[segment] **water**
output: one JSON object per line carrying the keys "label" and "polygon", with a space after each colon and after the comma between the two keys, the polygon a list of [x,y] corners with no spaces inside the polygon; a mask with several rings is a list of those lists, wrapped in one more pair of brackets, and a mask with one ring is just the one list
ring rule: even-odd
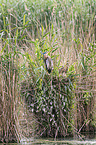
{"label": "water", "polygon": [[87,139],[82,141],[78,140],[70,139],[72,138],[62,139],[55,140],[53,139],[48,138],[46,139],[35,139],[28,141],[30,142],[25,141],[25,143],[23,139],[21,143],[22,144],[28,144],[31,145],[29,144],[36,145],[96,145],[96,138],[92,139]]}
{"label": "water", "polygon": [[[92,134],[89,135],[88,133],[86,136],[86,140],[81,141],[79,140],[75,140],[71,138],[67,137],[69,138],[55,140],[51,138],[37,139],[32,138],[28,139],[29,138],[23,138],[21,139],[21,143],[17,144],[19,143],[8,143],[8,145],[26,145],[24,144],[29,145],[96,145],[96,135]],[[0,145],[6,145],[2,143],[1,143]]]}
{"label": "water", "polygon": [[35,140],[37,141],[29,142],[24,142],[20,143],[21,145],[25,144],[30,145],[30,144],[35,145],[96,145],[96,140],[88,140],[84,141],[70,140],[62,140],[58,141],[60,140],[56,141],[44,140]]}
{"label": "water", "polygon": [[[18,144],[16,143],[8,143],[7,145],[26,145],[24,144],[29,145],[96,145],[96,140],[89,140],[83,141],[71,140],[67,140],[57,141],[43,140],[36,140],[31,142],[25,141]],[[6,144],[1,143],[0,145],[4,145]]]}

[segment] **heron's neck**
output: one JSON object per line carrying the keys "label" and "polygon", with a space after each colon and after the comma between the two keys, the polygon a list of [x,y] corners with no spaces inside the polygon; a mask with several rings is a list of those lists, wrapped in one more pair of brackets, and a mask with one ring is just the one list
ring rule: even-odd
{"label": "heron's neck", "polygon": [[44,56],[44,59],[47,59],[48,57],[46,53]]}

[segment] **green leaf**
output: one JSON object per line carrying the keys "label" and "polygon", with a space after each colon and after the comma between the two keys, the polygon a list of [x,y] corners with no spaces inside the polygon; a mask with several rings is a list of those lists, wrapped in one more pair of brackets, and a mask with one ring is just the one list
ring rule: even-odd
{"label": "green leaf", "polygon": [[44,36],[43,34],[43,38],[47,36],[50,32],[46,33]]}
{"label": "green leaf", "polygon": [[2,54],[8,43],[8,41],[7,41],[1,51],[1,55]]}
{"label": "green leaf", "polygon": [[25,14],[23,17],[23,27],[25,24]]}
{"label": "green leaf", "polygon": [[58,47],[53,50],[52,49],[52,53],[55,52],[58,48]]}

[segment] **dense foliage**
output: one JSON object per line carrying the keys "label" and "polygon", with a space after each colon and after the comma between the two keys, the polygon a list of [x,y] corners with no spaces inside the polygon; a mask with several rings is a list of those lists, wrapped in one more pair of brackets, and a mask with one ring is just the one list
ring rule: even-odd
{"label": "dense foliage", "polygon": [[[96,78],[96,60],[95,35],[96,31],[95,16],[95,10],[96,4],[95,0],[74,0],[70,1],[56,0],[31,0],[27,1],[27,0],[16,1],[10,0],[0,0],[0,60],[1,64],[0,69],[0,88],[1,92],[0,101],[0,125],[1,137],[0,139],[2,142],[17,141],[19,142],[23,137],[34,137],[38,136],[49,137],[63,137],[71,135],[77,136],[82,139],[80,132],[83,131],[95,131],[96,125],[96,115],[95,111],[96,107],[96,102],[95,97],[96,93],[95,89],[96,85],[95,76]],[[54,69],[50,75],[46,71],[44,65],[42,52],[48,51],[54,63]]]}

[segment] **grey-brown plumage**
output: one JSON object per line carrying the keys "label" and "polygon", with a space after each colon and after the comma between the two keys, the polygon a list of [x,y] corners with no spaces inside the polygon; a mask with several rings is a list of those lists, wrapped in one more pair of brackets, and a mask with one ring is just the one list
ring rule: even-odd
{"label": "grey-brown plumage", "polygon": [[48,73],[52,73],[51,72],[53,69],[53,62],[50,56],[48,56],[46,52],[44,54],[43,52],[44,61],[46,69],[48,72]]}

